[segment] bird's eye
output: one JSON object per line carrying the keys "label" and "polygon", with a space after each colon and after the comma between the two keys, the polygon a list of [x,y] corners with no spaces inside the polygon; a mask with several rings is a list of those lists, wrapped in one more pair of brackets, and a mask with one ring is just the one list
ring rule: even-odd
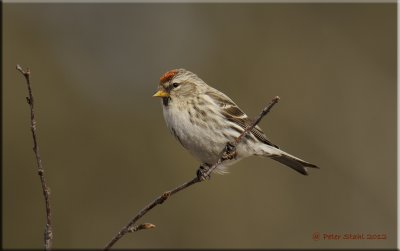
{"label": "bird's eye", "polygon": [[174,83],[171,85],[175,88],[176,88],[181,84],[177,83]]}

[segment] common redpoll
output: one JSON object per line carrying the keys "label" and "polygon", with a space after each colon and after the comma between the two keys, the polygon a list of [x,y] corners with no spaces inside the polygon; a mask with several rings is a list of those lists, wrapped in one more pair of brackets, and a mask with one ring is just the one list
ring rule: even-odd
{"label": "common redpoll", "polygon": [[[162,98],[162,105],[164,117],[168,128],[181,145],[185,148],[201,162],[201,168],[207,168],[214,164],[219,158],[221,153],[228,142],[231,142],[242,133],[247,126],[251,125],[252,121],[230,98],[221,92],[209,86],[195,74],[184,69],[175,69],[165,73],[160,79],[158,90],[153,96]],[[303,175],[307,175],[307,167],[317,168],[317,166],[302,160],[279,149],[279,147],[269,141],[262,131],[260,127],[256,126],[236,147],[236,155],[234,159],[225,161],[215,169],[215,172],[222,173],[226,172],[226,167],[243,158],[255,155],[268,157],[292,168]]]}

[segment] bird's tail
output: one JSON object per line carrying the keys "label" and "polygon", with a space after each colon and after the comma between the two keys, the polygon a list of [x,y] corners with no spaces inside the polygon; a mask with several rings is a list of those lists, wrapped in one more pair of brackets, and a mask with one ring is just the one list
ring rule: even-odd
{"label": "bird's tail", "polygon": [[287,166],[304,175],[308,175],[308,171],[307,167],[314,168],[319,168],[319,167],[315,165],[298,158],[283,151],[279,149],[276,148],[272,150],[274,151],[269,151],[268,157],[272,158],[272,159],[281,163]]}

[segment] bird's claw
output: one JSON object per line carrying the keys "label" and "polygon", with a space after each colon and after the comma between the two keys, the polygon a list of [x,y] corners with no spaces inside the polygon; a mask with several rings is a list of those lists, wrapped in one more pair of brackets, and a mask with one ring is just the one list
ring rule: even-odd
{"label": "bird's claw", "polygon": [[198,179],[202,181],[209,180],[211,179],[211,174],[208,174],[209,167],[204,165],[201,165],[197,171],[196,174]]}
{"label": "bird's claw", "polygon": [[222,157],[223,160],[232,160],[232,159],[236,158],[236,148],[232,143],[228,142],[225,147],[224,150]]}

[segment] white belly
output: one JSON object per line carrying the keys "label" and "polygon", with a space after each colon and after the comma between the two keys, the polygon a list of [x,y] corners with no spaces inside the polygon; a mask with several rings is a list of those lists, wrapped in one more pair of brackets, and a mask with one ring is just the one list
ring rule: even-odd
{"label": "white belly", "polygon": [[[239,132],[235,130],[229,129],[233,125],[222,117],[221,112],[207,112],[206,114],[208,123],[206,123],[202,117],[196,118],[196,111],[192,110],[186,106],[180,104],[181,110],[173,101],[167,106],[163,106],[163,112],[166,123],[170,131],[185,148],[196,158],[202,163],[205,163],[211,165],[217,162],[227,143],[232,141],[239,136]],[[236,152],[236,159],[232,160],[226,161],[215,170],[218,172],[225,172],[225,166],[231,165],[242,158],[254,155],[262,155],[266,154],[262,151],[261,152],[259,144],[265,145],[257,140],[247,140],[245,137],[237,147]],[[188,112],[191,111],[191,116]],[[252,135],[251,137],[255,139]]]}
{"label": "white belly", "polygon": [[221,128],[214,128],[202,120],[191,117],[187,111],[180,111],[176,109],[170,109],[170,107],[163,107],[164,118],[170,131],[190,153],[203,163],[212,164],[217,161],[221,152],[225,146],[227,139],[221,134]]}

